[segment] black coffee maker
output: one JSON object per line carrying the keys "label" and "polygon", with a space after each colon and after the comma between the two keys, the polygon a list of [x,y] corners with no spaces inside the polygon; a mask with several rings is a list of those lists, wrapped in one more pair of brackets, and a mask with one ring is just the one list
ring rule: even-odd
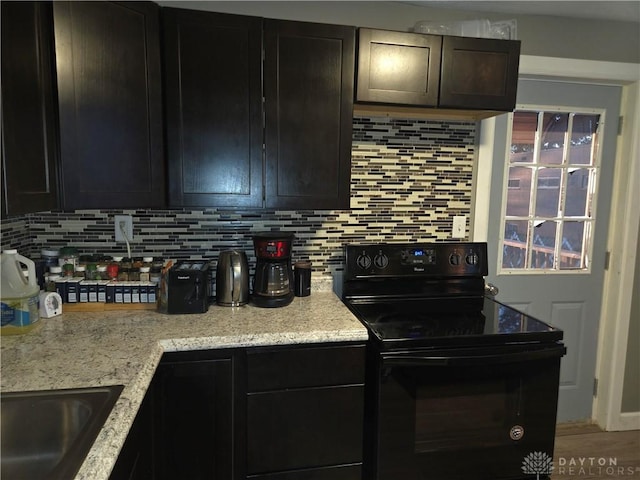
{"label": "black coffee maker", "polygon": [[254,235],[253,240],[256,258],[256,264],[253,289],[251,300],[252,304],[259,307],[278,307],[285,306],[291,303],[294,297],[293,284],[293,273],[291,261],[291,248],[294,234],[283,232],[267,232]]}

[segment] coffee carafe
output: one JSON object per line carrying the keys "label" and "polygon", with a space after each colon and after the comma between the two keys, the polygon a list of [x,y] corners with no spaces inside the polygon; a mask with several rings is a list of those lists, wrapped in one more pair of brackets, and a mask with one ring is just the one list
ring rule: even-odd
{"label": "coffee carafe", "polygon": [[294,234],[283,232],[266,232],[257,234],[253,238],[256,260],[256,264],[251,304],[260,307],[280,307],[290,304],[294,297],[293,284],[293,273],[291,261],[291,248]]}

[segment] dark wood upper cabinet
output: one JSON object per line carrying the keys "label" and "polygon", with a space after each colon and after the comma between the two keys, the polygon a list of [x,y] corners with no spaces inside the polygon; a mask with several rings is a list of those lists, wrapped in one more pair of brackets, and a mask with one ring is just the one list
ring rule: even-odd
{"label": "dark wood upper cabinet", "polygon": [[265,100],[266,189],[265,206],[269,208],[312,209],[349,208],[350,169],[355,49],[355,31],[353,27],[273,20],[265,20],[264,34],[265,42],[264,84]]}
{"label": "dark wood upper cabinet", "polygon": [[357,93],[357,101],[368,102],[393,103],[426,106],[437,106],[440,80],[440,62],[442,43],[442,36],[417,34],[360,28],[359,35]]}
{"label": "dark wood upper cabinet", "polygon": [[520,50],[520,41],[512,41],[445,36],[443,40],[442,57],[442,69],[439,106],[446,108],[486,109],[504,111],[511,111],[515,108]]}
{"label": "dark wood upper cabinet", "polygon": [[359,33],[357,84],[356,101],[371,104],[375,103],[447,109],[510,111],[515,108],[520,48],[520,41],[429,35],[360,28]]}
{"label": "dark wood upper cabinet", "polygon": [[263,194],[262,149],[262,97],[261,74],[262,48],[262,19],[258,18],[171,8],[163,8],[163,21],[167,148],[169,168],[169,204],[173,206],[216,206],[261,207]]}
{"label": "dark wood upper cabinet", "polygon": [[163,14],[169,199],[172,206],[245,207],[303,209],[326,209],[349,208],[350,161],[356,28],[298,22],[269,20],[252,17],[165,8]]}
{"label": "dark wood upper cabinet", "polygon": [[64,209],[95,208],[160,207],[165,204],[159,22],[159,6],[151,2],[74,2],[53,2],[59,104],[63,205]]}
{"label": "dark wood upper cabinet", "polygon": [[57,208],[57,129],[53,75],[53,58],[52,2],[1,2],[1,73],[2,109],[2,215],[16,215]]}

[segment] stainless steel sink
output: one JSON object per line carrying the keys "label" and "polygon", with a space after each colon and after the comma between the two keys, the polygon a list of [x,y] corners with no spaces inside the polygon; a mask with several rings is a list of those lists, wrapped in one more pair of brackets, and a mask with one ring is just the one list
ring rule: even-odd
{"label": "stainless steel sink", "polygon": [[77,389],[2,393],[0,397],[0,475],[2,479],[69,479],[75,476],[124,387],[117,386]]}

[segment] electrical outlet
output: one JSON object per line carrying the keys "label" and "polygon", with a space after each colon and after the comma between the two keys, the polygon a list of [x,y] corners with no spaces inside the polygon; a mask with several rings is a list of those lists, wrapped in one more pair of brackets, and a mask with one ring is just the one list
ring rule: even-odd
{"label": "electrical outlet", "polygon": [[452,238],[460,239],[465,238],[466,234],[466,216],[453,216]]}
{"label": "electrical outlet", "polygon": [[[115,238],[116,242],[122,242],[129,241],[133,240],[133,224],[131,215],[115,215],[114,219],[115,225]],[[127,238],[125,238],[122,231],[123,229]]]}

